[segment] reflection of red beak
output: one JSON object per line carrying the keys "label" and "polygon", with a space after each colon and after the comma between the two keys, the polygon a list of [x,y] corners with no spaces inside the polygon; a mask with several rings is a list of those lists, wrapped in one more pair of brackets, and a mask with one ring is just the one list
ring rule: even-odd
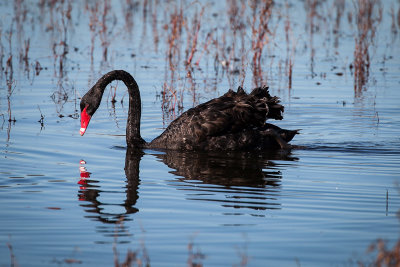
{"label": "reflection of red beak", "polygon": [[88,106],[86,106],[81,113],[81,122],[80,135],[83,136],[87,128],[90,121],[91,117],[86,111]]}

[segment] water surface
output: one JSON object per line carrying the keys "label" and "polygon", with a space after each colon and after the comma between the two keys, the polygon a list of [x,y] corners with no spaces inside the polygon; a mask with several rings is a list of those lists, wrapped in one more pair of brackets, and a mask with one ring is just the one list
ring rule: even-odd
{"label": "water surface", "polygon": [[[102,74],[112,69],[124,69],[133,74],[140,85],[142,97],[142,136],[148,141],[160,134],[168,123],[182,111],[243,84],[247,91],[257,85],[252,68],[252,51],[248,52],[244,72],[241,68],[240,35],[234,36],[229,27],[229,3],[183,3],[187,27],[206,5],[207,12],[202,13],[198,47],[193,60],[199,60],[199,67],[185,68],[188,28],[182,29],[181,46],[174,55],[174,69],[168,60],[172,16],[181,9],[178,5],[153,2],[144,7],[142,3],[129,5],[124,1],[110,1],[105,18],[107,29],[103,35],[100,21],[95,24],[94,18],[104,15],[103,3],[96,10],[93,3],[36,4],[29,1],[1,4],[1,48],[0,125],[0,266],[8,266],[16,262],[21,266],[52,266],[70,263],[88,266],[111,266],[117,253],[121,263],[129,250],[137,252],[140,259],[154,266],[184,266],[194,262],[209,266],[327,266],[356,265],[358,261],[370,263],[377,254],[367,252],[368,247],[378,238],[386,239],[389,248],[399,239],[399,203],[400,148],[399,37],[393,31],[391,9],[399,10],[397,1],[382,2],[383,14],[371,52],[370,77],[362,90],[354,90],[354,78],[349,65],[353,60],[354,40],[358,29],[348,15],[342,17],[337,36],[332,30],[336,18],[328,10],[339,8],[331,0],[317,5],[319,17],[313,17],[319,26],[310,42],[310,21],[306,19],[309,7],[295,1],[287,6],[277,3],[270,29],[275,31],[263,51],[261,81],[271,86],[271,93],[280,97],[285,107],[284,120],[274,123],[288,129],[302,129],[292,143],[300,147],[291,152],[233,153],[202,153],[146,150],[142,151],[127,150],[124,137],[128,100],[123,83],[112,83],[117,89],[115,106],[110,102],[114,89],[107,90],[102,103],[84,137],[79,136],[79,99]],[[287,11],[296,41],[291,89],[284,70],[287,57],[284,24]],[[243,16],[246,44],[252,41],[248,5]],[[177,102],[168,92],[169,101],[162,100],[165,88],[176,89]],[[209,31],[219,44],[205,48]],[[354,12],[354,6],[346,3],[344,14]],[[30,43],[28,57],[23,59],[28,38]],[[224,31],[226,35],[226,48],[222,47]],[[240,61],[229,57],[232,50]],[[225,64],[230,58],[231,66],[224,69]],[[311,44],[316,53],[311,55]]]}

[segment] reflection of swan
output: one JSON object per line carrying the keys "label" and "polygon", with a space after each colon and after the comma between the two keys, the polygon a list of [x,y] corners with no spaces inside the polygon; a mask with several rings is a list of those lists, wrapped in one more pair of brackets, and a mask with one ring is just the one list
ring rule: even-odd
{"label": "reflection of swan", "polygon": [[129,107],[126,134],[127,145],[133,147],[181,150],[203,150],[207,151],[224,150],[261,150],[285,148],[291,147],[287,144],[298,132],[285,130],[273,125],[264,123],[269,118],[281,120],[284,107],[279,104],[279,98],[269,95],[268,87],[256,88],[248,95],[240,86],[237,92],[230,90],[222,96],[192,108],[185,112],[171,123],[162,134],[149,143],[144,142],[140,134],[141,102],[139,88],[133,77],[128,73],[122,70],[115,70],[106,74],[82,97],[80,105],[81,111],[81,125],[80,134],[84,134],[91,118],[99,107],[106,86],[114,80],[122,80],[128,88],[129,96]]}
{"label": "reflection of swan", "polygon": [[[173,183],[179,190],[187,190],[187,199],[199,201],[211,201],[219,203],[225,207],[244,208],[254,210],[279,209],[280,205],[278,198],[280,190],[281,173],[278,166],[270,160],[297,160],[287,155],[277,154],[236,152],[226,153],[209,152],[207,153],[174,151],[169,150],[164,153],[154,155],[169,167],[173,169],[171,173],[177,176]],[[81,187],[78,195],[79,200],[87,202],[80,205],[91,215],[86,217],[108,224],[114,224],[122,220],[133,220],[128,215],[139,211],[135,206],[139,195],[138,191],[140,182],[139,175],[139,164],[144,153],[140,150],[127,147],[125,160],[126,188],[123,202],[119,204],[104,203],[98,200],[102,193],[106,193],[106,190],[102,190],[99,181],[92,179],[86,169],[82,170],[80,183]],[[125,211],[118,213],[105,212],[104,206],[117,205],[123,207]],[[110,229],[109,233],[112,237],[114,229]],[[106,232],[106,228],[102,228],[101,232]]]}
{"label": "reflection of swan", "polygon": [[276,154],[258,154],[241,152],[223,153],[199,153],[176,151],[169,150],[164,154],[156,154],[155,156],[160,159],[169,167],[173,169],[172,173],[179,177],[177,180],[184,183],[176,183],[179,189],[191,191],[187,199],[207,201],[216,201],[221,203],[224,207],[247,208],[260,210],[271,209],[277,209],[280,205],[276,198],[279,193],[279,189],[281,178],[281,173],[276,165],[271,160],[296,160],[288,155]]}
{"label": "reflection of swan", "polygon": [[85,173],[81,174],[81,181],[78,183],[82,185],[78,195],[80,200],[88,201],[89,203],[85,204],[81,204],[81,206],[87,208],[85,211],[94,214],[86,217],[106,223],[114,224],[121,220],[127,220],[129,219],[124,217],[128,214],[136,213],[138,209],[134,207],[138,198],[139,176],[139,166],[140,160],[143,155],[143,151],[132,149],[127,149],[126,153],[125,168],[126,180],[127,178],[125,199],[123,203],[116,205],[121,206],[126,210],[122,213],[112,213],[104,212],[104,206],[111,204],[99,202],[98,198],[101,194],[103,192],[97,184],[99,182],[90,178],[90,173],[88,173],[84,170]]}

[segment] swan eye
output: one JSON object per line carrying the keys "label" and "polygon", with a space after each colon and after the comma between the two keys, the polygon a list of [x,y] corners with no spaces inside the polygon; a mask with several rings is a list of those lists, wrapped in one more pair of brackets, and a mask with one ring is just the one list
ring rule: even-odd
{"label": "swan eye", "polygon": [[85,108],[85,107],[89,106],[88,105],[82,102],[80,103],[80,107],[81,113]]}

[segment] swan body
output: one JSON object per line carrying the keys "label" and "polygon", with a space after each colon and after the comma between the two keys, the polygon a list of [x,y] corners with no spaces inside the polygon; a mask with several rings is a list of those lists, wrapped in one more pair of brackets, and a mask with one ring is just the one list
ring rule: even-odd
{"label": "swan body", "polygon": [[126,134],[127,145],[130,147],[179,150],[200,150],[204,151],[229,150],[265,150],[290,148],[289,142],[299,132],[295,130],[285,130],[266,122],[267,118],[281,120],[284,109],[278,97],[271,96],[268,91],[268,87],[262,87],[256,88],[248,95],[240,86],[236,92],[230,90],[220,97],[199,105],[186,111],[169,125],[162,134],[149,143],[145,142],[140,134],[141,102],[139,88],[133,77],[128,73],[122,70],[114,70],[106,74],[82,97],[80,105],[81,111],[81,135],[84,134],[91,118],[99,106],[106,86],[114,80],[122,80],[128,88],[129,96],[129,107]]}

